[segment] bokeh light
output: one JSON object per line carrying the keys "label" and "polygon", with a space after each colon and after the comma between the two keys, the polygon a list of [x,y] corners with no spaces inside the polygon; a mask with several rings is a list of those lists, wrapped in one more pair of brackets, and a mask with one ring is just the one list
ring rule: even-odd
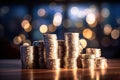
{"label": "bokeh light", "polygon": [[120,25],[120,18],[117,18],[116,20],[119,25]]}
{"label": "bokeh light", "polygon": [[19,35],[23,42],[26,38],[26,36],[24,34],[21,34]]}
{"label": "bokeh light", "polygon": [[28,20],[27,21],[26,19],[22,21],[21,24],[22,28],[27,32],[30,32],[32,29],[32,27]]}
{"label": "bokeh light", "polygon": [[7,6],[2,6],[4,7],[0,8],[0,14],[7,14],[9,11],[9,7]]}
{"label": "bokeh light", "polygon": [[21,37],[19,36],[15,36],[13,40],[13,43],[16,45],[20,44],[22,41]]}
{"label": "bokeh light", "polygon": [[17,45],[25,41],[26,40],[26,36],[23,34],[19,34],[19,35],[14,37],[13,42],[16,46]]}
{"label": "bokeh light", "polygon": [[73,24],[72,23],[69,19],[65,19],[63,22],[64,29],[65,28],[71,28],[69,27]]}
{"label": "bokeh light", "polygon": [[80,46],[81,44],[82,48],[86,48],[87,46],[87,41],[85,39],[81,39],[79,40],[80,42]]}
{"label": "bokeh light", "polygon": [[49,5],[49,7],[52,11],[56,5],[56,3],[55,2],[51,2]]}
{"label": "bokeh light", "polygon": [[112,30],[112,28],[110,24],[106,24],[104,27],[104,31],[103,29],[105,35],[110,35]]}
{"label": "bokeh light", "polygon": [[79,18],[84,18],[86,15],[85,11],[81,10],[80,9],[77,15]]}
{"label": "bokeh light", "polygon": [[43,24],[39,27],[40,32],[42,33],[46,33],[48,30],[48,29],[47,25]]}
{"label": "bokeh light", "polygon": [[80,10],[76,7],[72,7],[71,10],[71,14],[73,15],[77,15],[79,11]]}
{"label": "bokeh light", "polygon": [[86,22],[91,25],[95,23],[96,19],[96,18],[95,14],[91,13],[87,15],[86,18]]}
{"label": "bokeh light", "polygon": [[56,13],[55,14],[53,20],[53,25],[56,26],[60,26],[62,22],[62,14],[58,12]]}
{"label": "bokeh light", "polygon": [[109,9],[107,8],[103,8],[101,12],[101,15],[105,18],[109,17],[110,13]]}
{"label": "bokeh light", "polygon": [[88,28],[87,28],[83,30],[83,36],[88,39],[91,39],[93,34],[92,30]]}
{"label": "bokeh light", "polygon": [[75,23],[75,25],[78,29],[79,28],[83,27],[83,22],[84,21],[80,20],[79,21]]}
{"label": "bokeh light", "polygon": [[27,32],[30,32],[32,30],[32,26],[29,24],[27,24],[25,25],[26,29],[23,29]]}
{"label": "bokeh light", "polygon": [[40,16],[41,18],[41,16],[45,16],[46,12],[45,9],[41,8],[40,8],[37,13],[39,17]]}
{"label": "bokeh light", "polygon": [[113,29],[111,33],[111,37],[114,39],[118,39],[120,35],[120,34],[119,30],[115,29]]}
{"label": "bokeh light", "polygon": [[48,26],[49,33],[50,32],[55,32],[57,28],[55,26],[51,24],[51,25]]}
{"label": "bokeh light", "polygon": [[24,28],[26,24],[29,24],[29,21],[27,20],[23,20],[21,23],[22,28]]}

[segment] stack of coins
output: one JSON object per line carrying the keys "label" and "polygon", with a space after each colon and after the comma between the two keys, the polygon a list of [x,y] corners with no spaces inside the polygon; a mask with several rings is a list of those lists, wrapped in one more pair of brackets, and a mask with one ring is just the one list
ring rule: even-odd
{"label": "stack of coins", "polygon": [[97,68],[103,68],[101,69],[107,68],[107,59],[103,57],[100,57],[95,59],[96,67]]}
{"label": "stack of coins", "polygon": [[[60,67],[60,60],[58,60],[58,43],[56,34],[46,34],[42,35],[44,36],[44,44],[46,51],[46,67],[49,69],[59,69]],[[55,66],[56,66],[56,67],[55,68]],[[58,66],[59,66],[59,67],[58,68]]]}
{"label": "stack of coins", "polygon": [[64,40],[58,40],[58,57],[60,60],[60,67],[63,68],[64,68],[65,63],[64,59],[65,55],[65,49]]}
{"label": "stack of coins", "polygon": [[100,57],[101,55],[101,49],[97,48],[94,48],[92,49],[93,53],[97,56],[95,57]]}
{"label": "stack of coins", "polygon": [[86,48],[86,54],[95,54],[97,56],[95,57],[100,57],[101,55],[101,49],[97,48]]}
{"label": "stack of coins", "polygon": [[95,64],[94,59],[81,59],[82,68],[95,68]]}
{"label": "stack of coins", "polygon": [[38,65],[38,55],[36,51],[36,47],[27,45],[24,45],[20,46],[20,54],[22,66],[23,69],[28,69],[39,68]]}
{"label": "stack of coins", "polygon": [[96,68],[107,68],[107,59],[104,58],[106,57],[101,57],[101,49],[97,48],[87,48],[86,50],[86,54],[95,54],[96,55],[95,62]]}
{"label": "stack of coins", "polygon": [[77,62],[78,68],[107,68],[107,59],[106,59],[103,57],[101,57],[101,49],[95,48],[86,48],[86,54],[83,54],[79,55],[78,60],[77,58]]}
{"label": "stack of coins", "polygon": [[79,55],[79,56],[77,60],[77,64],[78,68],[95,68],[95,60],[93,60],[97,57],[93,54],[83,54]]}
{"label": "stack of coins", "polygon": [[36,46],[37,50],[36,48],[36,52],[37,52],[39,56],[38,55],[39,61],[38,59],[39,67],[40,69],[45,68],[45,63],[44,50],[44,45],[42,40],[38,41],[34,41],[32,45],[35,46]]}
{"label": "stack of coins", "polygon": [[79,33],[65,33],[64,37],[65,35],[65,48],[66,48],[64,60],[65,60],[65,66],[63,67],[68,68],[77,68],[77,62],[78,54],[80,53],[79,48]]}

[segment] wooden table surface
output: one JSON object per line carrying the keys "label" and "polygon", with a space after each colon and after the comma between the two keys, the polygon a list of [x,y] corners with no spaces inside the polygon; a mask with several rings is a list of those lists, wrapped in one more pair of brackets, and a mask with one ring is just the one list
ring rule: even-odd
{"label": "wooden table surface", "polygon": [[56,70],[40,69],[21,69],[21,64],[20,60],[0,60],[0,80],[120,80],[120,60],[108,60],[108,68],[106,69],[76,69],[78,70],[74,69],[73,70],[71,69],[66,69]]}

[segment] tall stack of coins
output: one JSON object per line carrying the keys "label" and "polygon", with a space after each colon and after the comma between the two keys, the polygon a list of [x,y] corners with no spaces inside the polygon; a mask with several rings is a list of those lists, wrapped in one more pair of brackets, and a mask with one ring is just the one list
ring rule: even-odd
{"label": "tall stack of coins", "polygon": [[60,67],[63,68],[64,68],[65,63],[64,59],[65,55],[65,49],[64,40],[58,40],[58,57],[60,60]]}
{"label": "tall stack of coins", "polygon": [[65,66],[63,67],[68,68],[77,68],[77,59],[79,52],[79,33],[65,33],[64,37],[65,35],[65,43],[66,51],[64,61],[65,59]]}
{"label": "tall stack of coins", "polygon": [[38,55],[36,51],[36,47],[33,46],[23,45],[21,46],[20,47],[20,53],[22,65],[23,70],[24,69],[28,69],[39,68],[38,65]]}
{"label": "tall stack of coins", "polygon": [[56,34],[46,34],[42,35],[44,36],[44,44],[46,51],[46,67],[49,69],[59,69],[60,67],[60,60],[58,58],[58,43]]}
{"label": "tall stack of coins", "polygon": [[38,59],[39,67],[40,69],[45,68],[45,63],[44,50],[44,45],[42,40],[38,41],[34,41],[32,45],[35,46],[36,46],[36,52],[37,52],[39,56],[38,55],[39,61]]}

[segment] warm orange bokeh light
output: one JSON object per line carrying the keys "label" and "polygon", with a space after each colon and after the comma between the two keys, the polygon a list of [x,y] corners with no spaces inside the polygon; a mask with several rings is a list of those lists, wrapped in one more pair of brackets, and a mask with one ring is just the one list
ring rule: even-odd
{"label": "warm orange bokeh light", "polygon": [[87,28],[83,30],[83,36],[88,39],[91,39],[93,34],[92,30],[88,28]]}
{"label": "warm orange bokeh light", "polygon": [[112,28],[110,24],[106,24],[104,27],[104,34],[106,35],[110,35],[110,34],[112,30]]}
{"label": "warm orange bokeh light", "polygon": [[51,25],[48,26],[49,33],[50,32],[55,32],[57,28],[55,26],[51,24]]}
{"label": "warm orange bokeh light", "polygon": [[111,36],[113,39],[118,39],[120,35],[120,34],[119,30],[115,29],[113,31],[112,29]]}
{"label": "warm orange bokeh light", "polygon": [[45,33],[49,30],[48,29],[47,25],[43,25],[45,24],[41,25],[39,29],[41,33]]}

